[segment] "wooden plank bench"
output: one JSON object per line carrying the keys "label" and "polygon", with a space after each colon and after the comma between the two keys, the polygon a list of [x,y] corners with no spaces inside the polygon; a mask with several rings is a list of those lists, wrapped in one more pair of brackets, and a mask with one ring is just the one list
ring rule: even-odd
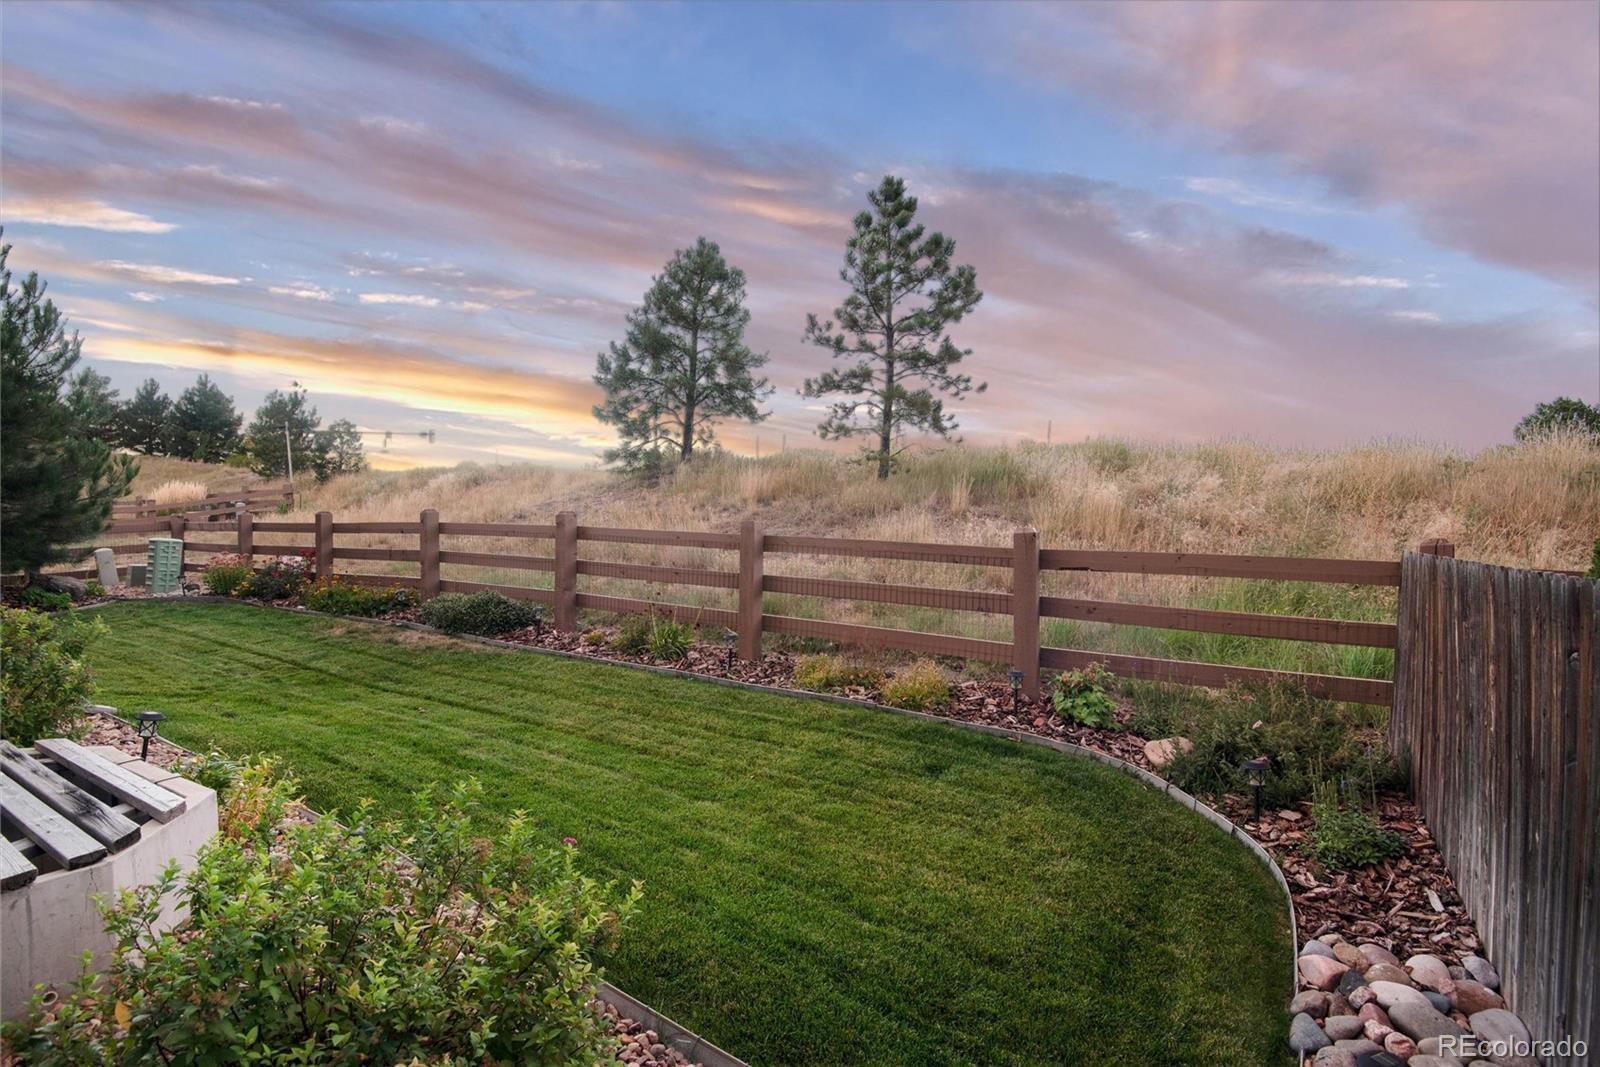
{"label": "wooden plank bench", "polygon": [[186,802],[183,798],[115,764],[67,739],[39,739],[35,747],[53,760],[64,770],[84,782],[107,792],[159,822],[169,822],[185,810]]}
{"label": "wooden plank bench", "polygon": [[71,869],[94,863],[107,855],[106,847],[72,823],[69,819],[45,804],[8,776],[0,775],[0,812],[5,822],[19,830],[63,868]]}
{"label": "wooden plank bench", "polygon": [[11,890],[30,884],[38,875],[38,869],[18,851],[16,847],[3,837],[0,837],[0,890]]}
{"label": "wooden plank bench", "polygon": [[9,742],[0,741],[0,769],[30,793],[96,839],[112,852],[117,852],[138,840],[141,834],[139,825]]}

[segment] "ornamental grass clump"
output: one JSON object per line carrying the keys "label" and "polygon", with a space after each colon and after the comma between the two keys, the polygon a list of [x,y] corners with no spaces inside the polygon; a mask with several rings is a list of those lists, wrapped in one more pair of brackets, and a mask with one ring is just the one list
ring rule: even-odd
{"label": "ornamental grass clump", "polygon": [[793,682],[797,687],[820,692],[850,688],[877,689],[883,682],[883,672],[875,667],[836,655],[819,654],[802,657],[796,661],[793,671]]}
{"label": "ornamental grass clump", "polygon": [[[6,1025],[8,1049],[38,1066],[151,1063],[594,1064],[615,1055],[593,1000],[604,961],[616,947],[641,893],[585,877],[577,867],[578,852],[518,815],[482,837],[481,788],[469,782],[444,792],[425,787],[399,819],[378,818],[367,802],[356,808],[348,828],[329,818],[214,839],[185,878],[173,864],[156,884],[129,890],[103,909],[117,946],[99,979],[87,971],[51,1012],[37,998],[26,1021]],[[171,893],[187,906],[190,918],[182,928],[154,933],[163,895]],[[233,793],[248,791],[243,777]]]}
{"label": "ornamental grass clump", "polygon": [[938,710],[950,702],[950,686],[941,669],[932,660],[922,659],[896,671],[882,683],[880,691],[884,702],[892,707],[922,711]]}
{"label": "ornamental grass clump", "polygon": [[651,656],[662,660],[679,661],[686,657],[693,643],[694,631],[690,626],[668,619],[653,619],[647,650]]}

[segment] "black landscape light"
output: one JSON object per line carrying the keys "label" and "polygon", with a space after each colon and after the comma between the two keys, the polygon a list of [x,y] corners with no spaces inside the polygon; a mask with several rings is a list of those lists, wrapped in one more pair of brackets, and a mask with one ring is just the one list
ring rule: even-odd
{"label": "black landscape light", "polygon": [[738,637],[738,633],[728,628],[721,637],[727,648],[727,670],[731,673],[734,666],[735,653]]}
{"label": "black landscape light", "polygon": [[148,755],[148,751],[151,738],[158,736],[159,724],[167,719],[163,713],[152,710],[138,712],[137,717],[137,733],[141,740],[141,760],[145,760]]}
{"label": "black landscape light", "polygon": [[1259,820],[1262,812],[1261,793],[1271,763],[1267,757],[1256,757],[1240,763],[1240,769],[1244,774],[1253,791],[1254,801],[1254,817]]}
{"label": "black landscape light", "polygon": [[539,640],[542,636],[543,612],[541,608],[534,608],[532,615],[532,625],[535,632],[535,639]]}
{"label": "black landscape light", "polygon": [[1011,688],[1012,712],[1017,714],[1020,704],[1020,695],[1024,672],[1018,668],[1014,668],[1009,671],[1009,677]]}

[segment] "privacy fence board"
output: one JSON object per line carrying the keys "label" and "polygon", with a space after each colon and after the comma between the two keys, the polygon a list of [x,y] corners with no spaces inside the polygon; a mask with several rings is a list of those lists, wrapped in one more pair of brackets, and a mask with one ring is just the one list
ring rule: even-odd
{"label": "privacy fence board", "polygon": [[[734,629],[741,658],[758,658],[763,632],[817,638],[843,643],[1004,663],[1019,671],[1023,693],[1039,697],[1041,668],[1073,669],[1097,662],[1125,677],[1213,687],[1256,682],[1291,682],[1329,699],[1387,705],[1394,687],[1386,681],[1041,647],[1041,620],[1051,618],[1218,633],[1244,637],[1395,648],[1395,624],[1111,602],[1041,595],[1041,572],[1069,570],[1377,585],[1398,584],[1399,562],[1040,548],[1036,530],[1018,530],[1009,546],[961,545],[765,533],[750,519],[735,533],[578,525],[576,513],[561,512],[553,524],[448,522],[430,508],[415,521],[343,522],[323,511],[312,521],[257,520],[246,512],[230,523],[208,523],[185,531],[185,516],[140,521],[161,535],[184,537],[190,553],[236,553],[249,557],[300,555],[313,559],[318,577],[332,575],[345,560],[415,565],[414,575],[341,574],[355,583],[416,587],[425,599],[443,592],[491,591],[550,605],[556,630],[574,630],[579,610],[661,613],[685,622]],[[1011,619],[1011,640],[992,640],[851,623],[772,611],[765,593],[832,601],[844,600],[1006,616]],[[992,568],[1001,591],[767,573],[795,556],[888,560]],[[732,607],[714,608],[665,600],[605,594],[587,588],[589,578],[729,591]],[[713,567],[584,558],[585,543],[713,550],[728,553]],[[443,577],[444,566],[550,573],[549,589]],[[414,539],[415,547],[349,545],[338,537],[379,534]],[[496,538],[507,550],[496,552],[457,549],[455,537]],[[234,542],[218,537],[223,530],[235,532]]]}
{"label": "privacy fence board", "polygon": [[1505,978],[1507,1000],[1537,1038],[1600,1040],[1600,802],[1600,704],[1595,683],[1600,670],[1600,583],[1561,574],[1508,569],[1421,551],[1402,558],[1395,702],[1390,724],[1393,747],[1407,751],[1415,797],[1483,937],[1486,953]]}

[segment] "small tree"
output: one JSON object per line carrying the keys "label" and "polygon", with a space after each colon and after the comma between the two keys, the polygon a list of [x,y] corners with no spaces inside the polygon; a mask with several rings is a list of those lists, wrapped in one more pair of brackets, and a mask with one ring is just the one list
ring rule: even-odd
{"label": "small tree", "polygon": [[171,410],[172,452],[182,457],[203,462],[220,462],[238,447],[242,417],[235,409],[232,399],[210,380],[209,375],[201,374],[195,383],[181,395]]}
{"label": "small tree", "polygon": [[366,468],[363,445],[355,424],[349,419],[339,419],[318,434],[318,447],[320,454],[313,464],[313,471],[319,481],[324,481],[336,474],[360,471]]}
{"label": "small tree", "polygon": [[264,477],[281,477],[287,473],[290,459],[296,472],[312,471],[321,454],[318,438],[320,419],[316,409],[307,405],[307,393],[296,384],[289,392],[274,390],[268,393],[256,411],[246,435],[253,470]]}
{"label": "small tree", "polygon": [[0,302],[4,305],[0,327],[0,425],[5,436],[0,461],[0,571],[35,570],[47,564],[81,558],[84,552],[71,546],[88,544],[105,527],[114,501],[125,493],[137,470],[130,458],[113,455],[110,444],[92,433],[83,406],[69,403],[63,392],[80,357],[81,341],[75,332],[68,338],[63,319],[51,301],[44,298],[46,286],[33,272],[17,287],[6,262],[12,246],[0,243]]}
{"label": "small tree", "polygon": [[691,249],[677,251],[661,275],[654,278],[641,306],[629,315],[626,339],[598,356],[594,381],[606,391],[605,401],[594,408],[595,417],[618,428],[619,446],[605,454],[605,460],[632,471],[643,471],[659,465],[665,451],[675,452],[680,461],[690,461],[696,447],[713,444],[715,423],[730,418],[755,423],[767,416],[758,410],[759,401],[772,392],[766,379],[754,376],[769,357],[749,350],[742,337],[751,316],[745,306],[745,275],[724,260],[717,244],[701,237]]}
{"label": "small tree", "polygon": [[171,423],[172,402],[161,390],[160,384],[153,377],[144,381],[129,400],[118,412],[116,437],[119,445],[150,455],[168,454],[173,431]]}
{"label": "small tree", "polygon": [[806,380],[800,393],[809,398],[841,395],[817,430],[824,439],[840,439],[862,433],[876,434],[877,449],[867,451],[881,480],[887,477],[898,455],[893,443],[905,427],[949,438],[957,426],[936,392],[957,399],[987,387],[952,369],[971,353],[956,347],[944,331],[959,321],[981,301],[973,266],[952,266],[955,241],[937,232],[924,236],[924,227],[914,222],[918,201],[907,194],[903,180],[888,175],[868,197],[872,210],[857,214],[840,275],[851,291],[829,322],[809,314],[804,339],[831,351],[835,359],[849,359],[852,364]]}
{"label": "small tree", "polygon": [[1520,442],[1560,433],[1587,436],[1600,444],[1600,408],[1579,399],[1562,396],[1552,401],[1539,403],[1531,413],[1523,418],[1514,429],[1514,438]]}

